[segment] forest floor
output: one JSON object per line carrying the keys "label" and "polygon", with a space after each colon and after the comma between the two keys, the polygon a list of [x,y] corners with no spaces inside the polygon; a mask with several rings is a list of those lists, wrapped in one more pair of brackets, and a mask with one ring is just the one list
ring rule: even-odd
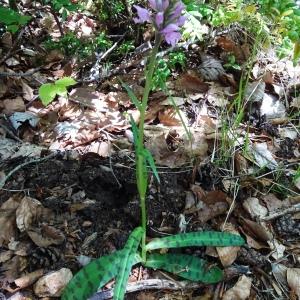
{"label": "forest floor", "polygon": [[[273,50],[253,52],[253,45],[246,40],[241,28],[233,26],[215,34],[207,42],[183,42],[171,50],[164,44],[158,58],[168,63],[171,52],[182,53],[187,58],[183,66],[177,61],[166,82],[173,101],[158,88],[151,93],[146,117],[145,144],[155,159],[160,179],[160,185],[151,174],[147,197],[148,230],[147,238],[161,237],[176,233],[207,230],[223,230],[242,235],[247,243],[244,247],[207,248],[199,247],[178,250],[207,260],[225,269],[225,280],[215,285],[191,284],[183,287],[178,278],[165,272],[137,266],[131,271],[126,299],[226,299],[300,299],[300,142],[299,138],[300,68],[287,59],[279,60]],[[115,43],[108,47],[108,51],[82,58],[79,53],[68,54],[61,45],[54,49],[47,49],[42,42],[49,37],[57,41],[61,40],[61,33],[74,32],[79,39],[91,38],[100,31],[95,15],[73,12],[58,26],[52,14],[31,4],[21,4],[22,12],[35,18],[15,34],[4,30],[0,35],[0,241],[1,299],[37,299],[57,297],[67,282],[61,282],[60,290],[54,286],[64,279],[66,268],[75,274],[86,260],[109,254],[123,247],[131,231],[140,224],[140,212],[135,173],[135,159],[132,133],[128,115],[139,121],[139,114],[120,83],[119,78],[131,87],[139,98],[143,94],[144,75],[143,70],[149,47],[149,41],[137,40],[147,51],[132,49],[128,53],[116,54],[119,38],[127,34],[132,25],[107,26],[107,36],[117,36]],[[46,106],[41,103],[38,94],[39,86],[67,76],[73,78],[78,82],[69,88],[67,97],[57,96],[53,102]],[[109,299],[113,281],[106,285],[104,291],[99,291],[93,299]],[[249,76],[243,88],[243,96],[237,100],[245,71]],[[146,284],[155,279],[163,279],[168,288],[152,282],[152,287]],[[192,134],[192,146],[182,123],[182,119]],[[228,57],[236,56],[236,63],[228,63]],[[47,277],[55,272],[56,279]]]}

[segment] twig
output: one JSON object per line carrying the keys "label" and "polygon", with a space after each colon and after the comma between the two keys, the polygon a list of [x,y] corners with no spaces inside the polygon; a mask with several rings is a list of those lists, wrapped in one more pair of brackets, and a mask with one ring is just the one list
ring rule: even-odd
{"label": "twig", "polygon": [[267,221],[272,220],[287,214],[299,212],[300,210],[300,203],[297,204],[288,208],[274,213],[267,216],[261,218],[261,220]]}
{"label": "twig", "polygon": [[26,73],[20,72],[22,73],[8,72],[0,72],[0,77],[25,77],[30,76],[37,72],[41,69],[41,67],[37,67],[30,71],[24,72]]}
{"label": "twig", "polygon": [[25,31],[25,28],[22,28],[19,33],[17,37],[12,46],[0,61],[0,65],[10,56],[12,52],[15,48],[18,43],[23,35]]}
{"label": "twig", "polygon": [[21,143],[23,143],[23,142],[18,136],[13,133],[13,131],[12,131],[6,126],[0,123],[0,127],[3,128],[10,137]]}
{"label": "twig", "polygon": [[[130,293],[140,291],[151,289],[160,290],[166,289],[169,290],[196,289],[204,286],[203,284],[199,283],[194,283],[187,281],[181,281],[180,283],[175,281],[168,280],[162,279],[147,279],[149,280],[144,280],[138,281],[134,283],[129,283],[127,286],[126,293]],[[104,300],[109,299],[113,297],[113,289],[109,289],[109,290],[96,293],[95,295],[88,299],[91,300]]]}
{"label": "twig", "polygon": [[7,180],[16,172],[22,168],[30,164],[36,163],[40,163],[41,162],[49,159],[56,156],[57,154],[58,153],[54,152],[50,154],[49,155],[38,159],[34,159],[24,163],[16,167],[7,174],[9,175],[5,176],[1,181],[0,179],[0,190],[4,186]]}
{"label": "twig", "polygon": [[52,14],[57,25],[60,32],[62,38],[64,35],[64,33],[61,25],[57,15],[55,11],[55,10],[50,7],[49,6],[49,10],[51,14]]}

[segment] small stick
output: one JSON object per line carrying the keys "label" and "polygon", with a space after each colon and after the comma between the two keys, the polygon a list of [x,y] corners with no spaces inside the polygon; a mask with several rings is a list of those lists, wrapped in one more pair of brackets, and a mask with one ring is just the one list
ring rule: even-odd
{"label": "small stick", "polygon": [[37,67],[30,71],[18,73],[12,72],[0,72],[0,77],[25,77],[30,76],[37,72],[41,69],[41,67]]}
{"label": "small stick", "polygon": [[[203,284],[199,283],[193,283],[189,281],[183,281],[179,282],[163,279],[147,279],[149,280],[144,280],[138,281],[134,283],[129,283],[127,286],[126,293],[130,293],[140,291],[151,289],[160,290],[173,290],[192,289],[196,289],[204,286]],[[113,289],[109,289],[109,290],[98,292],[93,296],[88,300],[102,300],[111,299],[113,296]]]}
{"label": "small stick", "polygon": [[2,189],[8,179],[16,172],[25,166],[26,166],[33,163],[38,163],[49,159],[56,156],[56,154],[58,153],[54,152],[50,154],[49,155],[38,159],[34,159],[24,163],[16,167],[7,174],[9,175],[5,176],[1,181],[0,179],[0,189]]}
{"label": "small stick", "polygon": [[25,28],[22,28],[19,33],[15,41],[12,46],[0,61],[0,65],[8,59],[12,52],[15,48],[19,42],[25,31]]}
{"label": "small stick", "polygon": [[297,204],[288,208],[274,213],[267,216],[261,218],[261,220],[267,221],[272,220],[287,214],[293,213],[300,212],[300,203]]}

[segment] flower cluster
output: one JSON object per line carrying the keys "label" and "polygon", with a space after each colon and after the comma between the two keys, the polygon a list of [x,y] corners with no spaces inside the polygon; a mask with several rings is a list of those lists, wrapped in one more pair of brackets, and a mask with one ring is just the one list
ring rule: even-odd
{"label": "flower cluster", "polygon": [[182,13],[185,7],[180,0],[148,0],[150,7],[156,12],[152,14],[149,10],[136,5],[133,6],[136,8],[138,17],[133,19],[137,23],[152,22],[155,28],[164,38],[167,43],[173,46],[176,44],[181,37],[181,35],[179,31],[181,26],[185,23],[186,17],[182,15]]}

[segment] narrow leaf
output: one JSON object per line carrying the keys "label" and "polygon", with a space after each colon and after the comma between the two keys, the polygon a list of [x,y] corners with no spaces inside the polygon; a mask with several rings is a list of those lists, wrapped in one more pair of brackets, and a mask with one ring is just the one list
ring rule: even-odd
{"label": "narrow leaf", "polygon": [[130,122],[132,129],[134,140],[134,144],[136,148],[138,145],[139,137],[138,128],[131,114],[130,116]]}
{"label": "narrow leaf", "polygon": [[218,282],[223,279],[223,273],[221,269],[217,267],[209,267],[208,263],[204,260],[197,257],[192,256],[183,254],[149,254],[146,261],[145,266],[155,269],[162,269],[177,275],[183,278],[193,281],[207,283],[209,284]]}
{"label": "narrow leaf", "polygon": [[113,300],[122,300],[124,297],[126,289],[126,286],[131,269],[131,268],[135,261],[136,257],[136,253],[141,239],[144,232],[142,227],[138,227],[132,232],[127,241],[121,255],[119,267],[117,271],[117,275],[114,290],[114,295]]}
{"label": "narrow leaf", "polygon": [[154,239],[146,245],[146,250],[152,250],[162,248],[176,248],[180,247],[201,246],[220,246],[218,247],[227,246],[242,246],[245,242],[241,236],[225,232],[205,231],[207,232],[194,232],[175,235],[162,238],[158,238]]}
{"label": "narrow leaf", "polygon": [[139,111],[141,107],[141,103],[135,95],[132,89],[125,83],[120,79],[119,79],[123,88],[126,90],[128,95],[132,102],[136,107]]}
{"label": "narrow leaf", "polygon": [[159,176],[157,170],[153,157],[149,150],[145,148],[144,150],[143,148],[143,154],[150,167],[158,182],[160,182]]}
{"label": "narrow leaf", "polygon": [[123,250],[113,252],[115,253],[102,257],[91,262],[83,268],[74,276],[65,289],[62,295],[62,300],[86,300],[96,292],[98,288],[100,288],[109,281],[117,275],[118,270],[118,266],[120,262],[121,255]]}

